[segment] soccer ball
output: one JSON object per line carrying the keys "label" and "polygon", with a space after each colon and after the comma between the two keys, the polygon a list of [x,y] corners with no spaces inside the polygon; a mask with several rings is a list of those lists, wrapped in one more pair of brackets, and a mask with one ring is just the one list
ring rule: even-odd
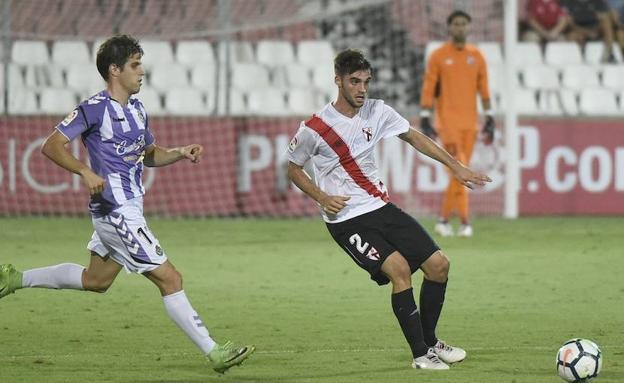
{"label": "soccer ball", "polygon": [[601,369],[602,363],[602,358],[601,351],[596,343],[586,339],[575,338],[565,342],[558,352],[556,360],[557,371],[560,377],[568,382],[586,382],[593,378],[597,377]]}

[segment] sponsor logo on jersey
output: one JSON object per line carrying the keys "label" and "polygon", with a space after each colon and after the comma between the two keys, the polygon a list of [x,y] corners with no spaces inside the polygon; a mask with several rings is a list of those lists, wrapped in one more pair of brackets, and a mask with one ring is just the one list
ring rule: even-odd
{"label": "sponsor logo on jersey", "polygon": [[452,65],[453,63],[453,59],[451,58],[447,58],[445,62],[446,65]]}
{"label": "sponsor logo on jersey", "polygon": [[74,110],[66,116],[62,122],[63,127],[64,126],[68,126],[76,117],[78,113],[78,111],[76,110]]}
{"label": "sponsor logo on jersey", "polygon": [[118,155],[122,156],[135,151],[142,151],[145,144],[145,139],[144,135],[140,135],[132,144],[128,145],[126,140],[124,140],[119,143],[114,145],[116,149]]}
{"label": "sponsor logo on jersey", "polygon": [[297,147],[298,143],[297,136],[293,137],[289,144],[289,150],[290,152],[294,152],[295,148]]}
{"label": "sponsor logo on jersey", "polygon": [[468,56],[467,59],[467,64],[472,65],[476,63],[474,62],[476,62],[474,57],[472,56]]}
{"label": "sponsor logo on jersey", "polygon": [[368,127],[363,127],[362,130],[364,134],[365,135],[368,142],[370,142],[372,138],[373,134],[372,132],[372,128]]}

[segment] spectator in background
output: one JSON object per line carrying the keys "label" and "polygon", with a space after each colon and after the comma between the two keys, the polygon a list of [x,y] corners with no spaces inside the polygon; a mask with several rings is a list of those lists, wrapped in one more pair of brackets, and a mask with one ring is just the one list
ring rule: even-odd
{"label": "spectator in background", "polygon": [[549,41],[560,41],[566,39],[563,33],[569,24],[569,18],[566,12],[560,5],[558,0],[529,0],[527,4],[527,18],[528,30],[524,33],[523,40],[536,42],[543,44]]}
{"label": "spectator in background", "polygon": [[614,31],[614,36],[622,51],[624,51],[624,0],[609,0],[610,12],[610,16]]}
{"label": "spectator in background", "polygon": [[613,54],[613,47],[614,37],[612,24],[608,6],[605,0],[562,0],[561,4],[566,10],[570,16],[571,21],[568,39],[578,42],[582,47],[587,41],[603,39],[605,47],[603,61],[611,63],[615,62],[615,58]]}

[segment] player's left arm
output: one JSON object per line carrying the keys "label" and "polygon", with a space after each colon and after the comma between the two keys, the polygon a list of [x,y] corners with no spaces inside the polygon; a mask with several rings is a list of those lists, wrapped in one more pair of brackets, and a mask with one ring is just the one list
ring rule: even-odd
{"label": "player's left arm", "polygon": [[485,121],[481,132],[484,139],[485,144],[488,145],[492,143],[494,139],[495,129],[495,124],[494,115],[491,103],[488,81],[487,65],[483,56],[479,55],[478,64],[479,64],[478,77],[478,87],[485,116]]}
{"label": "player's left arm", "polygon": [[166,148],[153,144],[146,147],[143,162],[145,166],[152,167],[157,167],[166,166],[186,158],[187,159],[194,163],[198,163],[200,161],[203,150],[202,146],[198,144],[193,144],[185,146],[170,148]]}
{"label": "player's left arm", "polygon": [[474,185],[483,185],[487,182],[491,182],[491,179],[486,175],[474,171],[464,165],[452,156],[443,148],[434,141],[422,133],[410,126],[408,131],[399,135],[399,137],[420,152],[446,165],[453,173],[456,178],[465,186],[472,189]]}

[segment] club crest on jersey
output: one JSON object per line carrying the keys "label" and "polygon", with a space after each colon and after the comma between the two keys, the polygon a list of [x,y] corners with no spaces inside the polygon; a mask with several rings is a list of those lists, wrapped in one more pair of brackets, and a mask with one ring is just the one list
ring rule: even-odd
{"label": "club crest on jersey", "polygon": [[138,111],[140,112],[137,112],[137,114],[140,120],[144,127],[145,125],[145,117],[142,112]]}
{"label": "club crest on jersey", "polygon": [[372,138],[373,135],[372,130],[370,127],[363,127],[362,130],[364,134],[365,135],[368,142],[370,142]]}
{"label": "club crest on jersey", "polygon": [[160,245],[156,245],[155,248],[156,253],[158,256],[162,256],[163,254],[163,250],[161,246]]}
{"label": "club crest on jersey", "polygon": [[468,56],[467,59],[467,64],[471,65],[475,63],[475,58],[472,56]]}
{"label": "club crest on jersey", "polygon": [[289,144],[289,150],[292,154],[296,148],[298,144],[297,136],[293,137]]}
{"label": "club crest on jersey", "polygon": [[76,117],[78,113],[78,111],[76,110],[74,110],[66,116],[62,122],[63,127],[64,126],[68,126]]}
{"label": "club crest on jersey", "polygon": [[372,260],[378,261],[380,257],[378,251],[373,247],[371,247],[371,248],[366,255],[366,257]]}

